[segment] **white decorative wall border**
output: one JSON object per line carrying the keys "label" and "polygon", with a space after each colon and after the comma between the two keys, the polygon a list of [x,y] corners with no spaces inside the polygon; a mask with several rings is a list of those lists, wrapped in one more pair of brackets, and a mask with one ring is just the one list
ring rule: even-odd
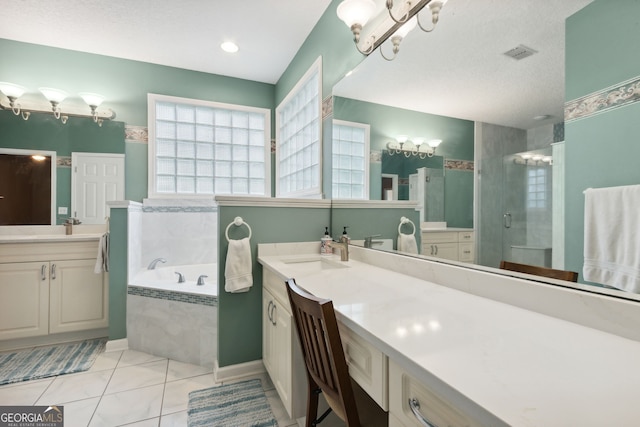
{"label": "white decorative wall border", "polygon": [[144,126],[139,126],[125,125],[125,142],[130,143],[144,143],[144,144],[148,143],[148,128]]}
{"label": "white decorative wall border", "polygon": [[640,76],[628,80],[592,93],[582,97],[565,103],[565,107],[564,114],[565,122],[569,122],[598,114],[635,103],[640,101]]}
{"label": "white decorative wall border", "polygon": [[56,161],[56,167],[69,167],[69,169],[72,165],[72,158],[69,156],[57,156]]}
{"label": "white decorative wall border", "polygon": [[333,96],[330,95],[322,101],[322,119],[324,120],[328,117],[333,115]]}

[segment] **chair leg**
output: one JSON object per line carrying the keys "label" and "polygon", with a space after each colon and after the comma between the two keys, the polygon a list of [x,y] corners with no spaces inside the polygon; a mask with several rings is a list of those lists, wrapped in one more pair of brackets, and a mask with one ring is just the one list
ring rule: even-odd
{"label": "chair leg", "polygon": [[316,418],[318,409],[319,395],[321,391],[317,385],[313,383],[309,378],[308,391],[306,422],[306,427],[314,427],[316,424]]}

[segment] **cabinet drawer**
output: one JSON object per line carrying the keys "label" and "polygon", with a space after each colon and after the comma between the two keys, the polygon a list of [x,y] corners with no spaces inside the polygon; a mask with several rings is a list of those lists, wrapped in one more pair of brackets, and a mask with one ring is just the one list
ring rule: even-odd
{"label": "cabinet drawer", "polygon": [[458,235],[458,241],[462,243],[465,242],[469,242],[474,241],[474,232],[472,231],[467,231],[463,232],[459,232]]}
{"label": "cabinet drawer", "polygon": [[474,244],[472,243],[460,243],[459,246],[459,261],[466,262],[473,262],[474,260]]}
{"label": "cabinet drawer", "polygon": [[399,425],[407,427],[420,427],[424,426],[410,408],[409,401],[414,398],[418,403],[419,409],[417,409],[420,414],[435,426],[462,427],[479,427],[480,424],[471,419],[465,414],[455,407],[454,403],[447,401],[411,376],[390,359],[389,364],[389,402],[390,420],[394,419],[394,425]]}
{"label": "cabinet drawer", "polygon": [[422,239],[423,243],[439,243],[454,242],[458,242],[458,232],[422,232]]}
{"label": "cabinet drawer", "polygon": [[388,411],[388,359],[386,355],[345,326],[339,323],[339,329],[346,359],[349,366],[349,373],[352,379],[357,382],[368,395],[384,410]]}
{"label": "cabinet drawer", "polygon": [[275,299],[279,301],[281,305],[285,306],[290,311],[290,306],[286,289],[285,282],[278,277],[275,273],[270,270],[265,268],[263,271],[263,285],[266,290],[267,288],[275,298]]}

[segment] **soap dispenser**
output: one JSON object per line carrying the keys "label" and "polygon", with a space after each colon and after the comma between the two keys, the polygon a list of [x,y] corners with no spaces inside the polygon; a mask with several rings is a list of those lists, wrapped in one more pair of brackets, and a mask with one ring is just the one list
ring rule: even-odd
{"label": "soap dispenser", "polygon": [[331,238],[328,231],[328,227],[325,227],[325,231],[324,235],[321,239],[320,252],[321,255],[332,255],[333,251],[331,244],[332,239]]}
{"label": "soap dispenser", "polygon": [[347,235],[347,230],[348,226],[344,226],[343,228],[344,230],[341,237],[341,241],[346,241],[346,243],[350,244],[350,238],[348,234]]}

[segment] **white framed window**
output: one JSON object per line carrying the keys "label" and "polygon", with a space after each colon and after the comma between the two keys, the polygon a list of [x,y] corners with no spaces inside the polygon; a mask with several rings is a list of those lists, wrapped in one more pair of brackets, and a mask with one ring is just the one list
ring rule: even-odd
{"label": "white framed window", "polygon": [[370,125],[333,119],[332,138],[332,198],[339,199],[369,199],[369,168],[370,134]]}
{"label": "white framed window", "polygon": [[287,96],[276,109],[276,197],[321,197],[322,192],[321,188],[322,178],[321,170],[322,136],[321,98],[322,88],[321,71],[322,63],[319,57]]}
{"label": "white framed window", "polygon": [[527,208],[532,209],[543,209],[547,207],[547,199],[548,195],[547,186],[547,169],[544,167],[532,167],[527,170]]}
{"label": "white framed window", "polygon": [[270,109],[258,108],[153,94],[148,94],[149,136],[149,197],[191,197],[226,195],[270,196]]}

